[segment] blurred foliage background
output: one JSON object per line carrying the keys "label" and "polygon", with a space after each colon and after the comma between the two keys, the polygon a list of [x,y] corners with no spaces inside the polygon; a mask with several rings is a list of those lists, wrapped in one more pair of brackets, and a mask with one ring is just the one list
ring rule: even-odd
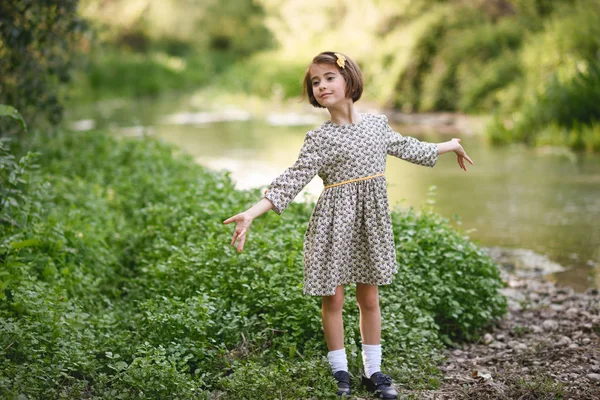
{"label": "blurred foliage background", "polygon": [[[593,0],[342,0],[324,3],[316,0],[165,0],[89,0],[39,3],[21,0],[0,5],[0,64],[2,79],[0,102],[13,105],[26,114],[25,105],[46,113],[51,122],[59,121],[65,95],[74,103],[111,98],[156,95],[165,91],[205,88],[279,99],[298,97],[303,73],[313,56],[326,49],[344,52],[357,60],[363,69],[367,81],[364,101],[406,112],[426,112],[447,111],[495,116],[487,131],[495,143],[524,142],[533,145],[556,145],[591,151],[600,151],[599,103],[600,95],[600,2]],[[65,94],[57,90],[59,84],[68,80],[75,73]]]}

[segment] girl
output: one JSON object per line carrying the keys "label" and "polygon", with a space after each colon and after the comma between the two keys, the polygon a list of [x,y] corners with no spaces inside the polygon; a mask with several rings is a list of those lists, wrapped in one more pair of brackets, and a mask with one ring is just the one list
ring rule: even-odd
{"label": "girl", "polygon": [[452,151],[456,153],[459,166],[466,171],[466,162],[473,163],[460,144],[460,138],[438,144],[422,142],[412,137],[405,137],[393,131],[384,115],[359,114],[353,104],[360,99],[363,89],[362,73],[355,62],[341,53],[323,52],[314,58],[304,77],[304,93],[314,107],[327,108],[331,119],[307,133],[297,161],[272,181],[262,200],[247,210],[225,220],[224,224],[237,223],[231,245],[242,251],[249,228],[254,219],[271,209],[280,215],[299,192],[317,174],[322,178],[325,187],[312,212],[304,238],[304,294],[322,296],[322,323],[328,350],[328,360],[338,384],[338,395],[351,395],[350,380],[344,346],[342,313],[344,297],[343,293],[344,285],[356,282],[356,295],[360,313],[360,326],[364,367],[363,384],[384,399],[396,399],[397,395],[390,377],[380,372],[381,356],[381,318],[379,305],[378,286],[391,283],[393,275],[397,272],[395,248],[384,173],[388,154],[420,165],[434,167],[439,154]]}

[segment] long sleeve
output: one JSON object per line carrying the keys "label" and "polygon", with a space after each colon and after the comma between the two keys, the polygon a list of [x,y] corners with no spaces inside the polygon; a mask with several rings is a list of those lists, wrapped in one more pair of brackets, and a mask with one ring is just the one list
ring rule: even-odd
{"label": "long sleeve", "polygon": [[395,131],[389,126],[387,116],[382,116],[384,120],[387,148],[387,154],[394,156],[418,165],[433,167],[436,163],[438,158],[438,149],[436,143],[422,142],[415,138],[403,136]]}
{"label": "long sleeve", "polygon": [[268,199],[274,204],[273,211],[280,215],[297,195],[312,179],[318,172],[323,163],[323,157],[320,150],[316,136],[314,131],[310,131],[306,134],[305,139],[297,160],[294,164],[273,180],[265,193],[263,197]]}

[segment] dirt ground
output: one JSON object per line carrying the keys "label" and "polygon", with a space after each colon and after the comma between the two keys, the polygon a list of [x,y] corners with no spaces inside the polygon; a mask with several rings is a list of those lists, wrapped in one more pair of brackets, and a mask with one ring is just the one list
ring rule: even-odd
{"label": "dirt ground", "polygon": [[445,376],[438,390],[416,392],[399,388],[399,398],[411,398],[444,400],[451,399],[600,399],[600,293],[596,288],[583,293],[576,293],[572,289],[559,287],[550,282],[539,279],[504,277],[509,286],[503,290],[508,299],[509,310],[506,316],[478,342],[466,344],[459,348],[446,350],[447,359],[442,368]]}

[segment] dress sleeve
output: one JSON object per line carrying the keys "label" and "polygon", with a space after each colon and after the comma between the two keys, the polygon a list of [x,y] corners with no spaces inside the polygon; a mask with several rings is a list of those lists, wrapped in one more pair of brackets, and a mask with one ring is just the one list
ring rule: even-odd
{"label": "dress sleeve", "polygon": [[273,180],[265,192],[263,197],[268,199],[274,204],[273,211],[280,215],[287,207],[300,191],[307,185],[318,172],[323,163],[323,156],[314,131],[309,131],[306,135],[301,149],[298,158],[294,164]]}
{"label": "dress sleeve", "polygon": [[387,153],[388,154],[418,165],[433,167],[436,163],[438,158],[438,149],[436,143],[424,142],[412,137],[404,136],[394,131],[388,123],[387,117],[383,115],[384,128],[386,133]]}

